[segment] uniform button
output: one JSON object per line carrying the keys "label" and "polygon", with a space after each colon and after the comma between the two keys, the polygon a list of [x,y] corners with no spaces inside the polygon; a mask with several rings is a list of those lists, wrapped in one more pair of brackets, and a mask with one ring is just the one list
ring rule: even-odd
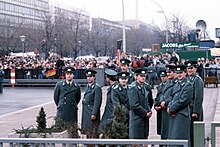
{"label": "uniform button", "polygon": [[66,97],[63,98],[66,99]]}
{"label": "uniform button", "polygon": [[89,104],[88,106],[90,106]]}
{"label": "uniform button", "polygon": [[66,104],[66,102],[63,103]]}
{"label": "uniform button", "polygon": [[84,101],[86,100],[84,99],[83,99]]}

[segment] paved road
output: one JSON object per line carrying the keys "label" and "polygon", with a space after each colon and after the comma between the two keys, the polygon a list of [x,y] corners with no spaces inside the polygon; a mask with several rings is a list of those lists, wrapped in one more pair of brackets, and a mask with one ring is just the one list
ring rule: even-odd
{"label": "paved road", "polygon": [[28,88],[14,87],[16,88],[5,87],[4,90],[3,94],[0,94],[0,115],[12,112],[26,108],[33,106],[34,106],[48,102],[52,100],[53,96],[53,89],[55,89],[51,87],[51,88],[48,87],[44,88],[35,88],[37,87],[32,88]]}

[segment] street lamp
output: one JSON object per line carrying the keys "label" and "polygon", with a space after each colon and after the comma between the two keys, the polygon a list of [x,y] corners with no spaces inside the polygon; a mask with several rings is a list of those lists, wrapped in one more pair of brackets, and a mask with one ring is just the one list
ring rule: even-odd
{"label": "street lamp", "polygon": [[20,37],[22,44],[22,49],[23,55],[23,59],[24,61],[24,57],[25,47],[25,42],[26,36],[23,35],[21,36]]}
{"label": "street lamp", "polygon": [[123,52],[126,53],[126,40],[125,27],[125,20],[124,7],[124,0],[122,0],[122,7],[123,21]]}
{"label": "street lamp", "polygon": [[[177,16],[176,16],[173,14],[169,12],[161,11],[156,11],[159,13],[163,13],[165,17],[166,21],[167,33],[168,33],[168,20],[165,14],[166,13],[171,14],[169,15],[173,15],[171,16],[177,20],[175,21],[173,21],[174,25],[174,30],[175,28],[175,23],[178,23],[178,20]],[[166,35],[168,36],[168,34]]]}
{"label": "street lamp", "polygon": [[165,12],[160,4],[153,0],[149,0],[151,1],[157,5],[161,10],[161,11],[159,12],[164,14],[164,16],[166,23],[166,42],[167,44],[169,40],[168,31],[168,27],[167,29],[168,25],[168,22]]}

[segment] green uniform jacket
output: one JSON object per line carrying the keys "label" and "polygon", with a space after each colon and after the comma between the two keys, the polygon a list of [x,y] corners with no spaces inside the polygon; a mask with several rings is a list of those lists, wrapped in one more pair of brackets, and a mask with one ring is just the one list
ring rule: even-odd
{"label": "green uniform jacket", "polygon": [[148,99],[149,98],[149,94],[150,92],[146,89],[145,85],[141,85],[135,81],[132,84],[128,91],[128,95],[130,107],[130,112],[129,131],[129,138],[138,139],[147,139],[149,134],[149,118],[147,117],[147,113],[150,112],[151,112],[151,110]]}
{"label": "green uniform jacket", "polygon": [[[102,90],[100,86],[95,82],[91,85],[92,86],[87,85],[86,91],[84,95],[84,97],[82,103],[83,108],[82,113],[82,122],[81,126],[82,132],[84,134],[90,135],[88,134],[91,133],[91,131],[96,134],[97,132],[98,127],[100,122],[100,109],[102,102]],[[91,115],[95,115],[97,120],[91,121]]]}
{"label": "green uniform jacket", "polygon": [[117,84],[117,82],[116,82],[108,88],[107,94],[107,98],[105,108],[104,113],[101,120],[99,128],[100,129],[102,130],[104,126],[108,125],[112,123],[113,107],[112,99],[111,97],[112,93],[111,95],[112,90]]}
{"label": "green uniform jacket", "polygon": [[77,106],[81,98],[81,91],[79,85],[74,82],[69,86],[66,82],[65,80],[63,81],[59,81],[56,85],[54,92],[54,100],[57,107],[57,118],[62,120],[66,122],[77,122],[77,110],[78,110]]}
{"label": "green uniform jacket", "polygon": [[198,114],[198,118],[194,121],[203,121],[203,106],[202,108],[203,101],[204,89],[204,85],[203,81],[200,76],[197,73],[192,76],[193,77],[188,77],[189,81],[192,83],[193,87],[193,98],[191,102],[191,108],[192,112],[190,113],[196,113]]}
{"label": "green uniform jacket", "polygon": [[170,109],[170,113],[173,114],[177,115],[176,116],[172,116],[170,117],[168,139],[185,139],[190,141],[190,124],[191,122],[190,105],[193,95],[193,89],[192,84],[186,79],[188,78],[184,78],[183,80],[175,84],[173,88],[172,99],[169,104],[168,107]]}
{"label": "green uniform jacket", "polygon": [[112,94],[111,92],[112,96],[111,95],[113,106],[115,108],[119,105],[123,106],[126,110],[127,111],[131,110],[130,109],[128,97],[127,90],[127,88],[122,87],[118,82],[112,90]]}
{"label": "green uniform jacket", "polygon": [[[162,96],[162,92],[164,85],[163,83],[160,83],[157,88],[157,92],[154,104],[154,108],[156,106],[160,106],[160,100],[161,98],[160,97]],[[160,135],[161,135],[161,119],[162,111],[160,110],[161,111],[157,111],[157,118],[156,116],[157,122],[157,134]]]}
{"label": "green uniform jacket", "polygon": [[161,139],[167,139],[168,137],[169,125],[169,121],[170,117],[167,112],[167,106],[171,98],[173,90],[174,82],[173,80],[168,80],[163,88],[162,92],[162,96],[160,98],[160,104],[163,101],[165,101],[166,108],[162,109],[161,124]]}
{"label": "green uniform jacket", "polygon": [[[98,128],[98,126],[100,122],[100,109],[102,101],[102,90],[100,86],[95,82],[90,86],[88,84],[87,86],[82,103],[83,108],[82,113],[82,122],[81,126],[82,132],[84,134],[90,135],[88,134],[92,132],[91,131],[94,133],[96,133]],[[91,115],[95,115],[97,120],[91,121]]]}

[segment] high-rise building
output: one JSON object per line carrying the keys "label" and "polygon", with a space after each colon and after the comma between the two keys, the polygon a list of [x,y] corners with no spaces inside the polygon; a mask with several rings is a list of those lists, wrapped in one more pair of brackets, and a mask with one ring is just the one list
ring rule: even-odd
{"label": "high-rise building", "polygon": [[9,25],[15,27],[20,26],[32,28],[39,28],[43,26],[45,21],[45,16],[47,16],[49,12],[49,0],[0,0],[0,25]]}

